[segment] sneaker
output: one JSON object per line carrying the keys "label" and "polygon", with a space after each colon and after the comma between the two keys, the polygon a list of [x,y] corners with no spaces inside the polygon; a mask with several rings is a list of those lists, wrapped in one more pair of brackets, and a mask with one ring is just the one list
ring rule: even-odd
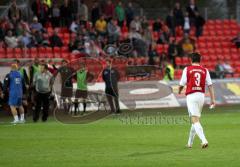
{"label": "sneaker", "polygon": [[192,145],[187,144],[186,147],[186,148],[190,148],[188,149],[192,148]]}
{"label": "sneaker", "polygon": [[208,147],[208,143],[205,143],[201,145],[202,149],[204,149]]}
{"label": "sneaker", "polygon": [[10,123],[14,125],[15,125],[19,123],[19,120],[15,120]]}
{"label": "sneaker", "polygon": [[19,122],[20,124],[24,124],[26,122],[25,119],[24,120],[20,120]]}

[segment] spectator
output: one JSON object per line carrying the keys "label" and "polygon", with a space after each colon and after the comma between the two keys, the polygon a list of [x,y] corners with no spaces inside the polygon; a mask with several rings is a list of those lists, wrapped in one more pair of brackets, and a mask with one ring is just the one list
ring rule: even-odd
{"label": "spectator", "polygon": [[196,36],[197,38],[202,35],[203,29],[203,27],[205,23],[205,19],[197,12],[194,14],[196,15],[195,22],[196,32]]}
{"label": "spectator", "polygon": [[99,18],[101,19],[98,19],[95,25],[96,31],[97,31],[99,35],[104,36],[106,35],[107,31],[107,21],[106,23],[105,19],[103,15]]}
{"label": "spectator", "polygon": [[149,21],[145,15],[144,15],[141,20],[141,26],[143,30],[143,31],[148,29],[149,27]]}
{"label": "spectator", "polygon": [[53,47],[62,47],[63,45],[62,39],[58,36],[58,30],[56,29],[54,29],[53,35],[49,38],[50,46]]}
{"label": "spectator", "polygon": [[78,10],[79,17],[83,18],[84,21],[88,21],[88,8],[86,4],[85,5],[84,0],[79,0],[78,3],[79,1]]}
{"label": "spectator", "polygon": [[83,43],[81,42],[77,43],[75,50],[74,48],[72,52],[74,54],[76,54],[85,53],[85,47]]}
{"label": "spectator", "polygon": [[22,36],[21,36],[19,41],[21,46],[25,48],[28,47],[26,48],[30,48],[34,46],[33,42],[32,37],[27,31],[24,31]]}
{"label": "spectator", "polygon": [[114,9],[115,9],[114,5],[111,0],[108,0],[106,5],[105,6],[104,10],[104,14],[106,18],[107,22],[112,18],[114,17]]}
{"label": "spectator", "polygon": [[191,29],[190,24],[190,20],[189,15],[186,11],[184,19],[184,25],[183,29],[185,34],[189,34],[190,32],[190,27]]}
{"label": "spectator", "polygon": [[52,0],[44,0],[44,4],[48,6],[48,8],[51,8],[52,6]]}
{"label": "spectator", "polygon": [[115,11],[118,23],[118,25],[122,28],[124,23],[125,17],[125,10],[124,9],[121,1],[119,1],[117,7],[116,5]]}
{"label": "spectator", "polygon": [[168,82],[169,81],[175,80],[174,79],[174,70],[175,72],[174,68],[171,63],[165,62],[166,66],[165,72],[163,80]]}
{"label": "spectator", "polygon": [[4,41],[5,33],[5,32],[1,26],[0,29],[0,42],[3,42]]}
{"label": "spectator", "polygon": [[63,27],[66,26],[68,27],[70,25],[72,16],[72,12],[70,6],[69,7],[69,2],[68,0],[64,0],[64,3],[60,8],[61,24]]}
{"label": "spectator", "polygon": [[60,8],[57,6],[59,5],[54,3],[53,6],[50,11],[51,23],[54,28],[57,27],[61,26],[60,25]]}
{"label": "spectator", "polygon": [[93,41],[87,41],[84,43],[85,49],[85,51],[84,51],[86,54],[91,56],[92,57],[98,57],[100,52],[99,51],[98,47],[97,47]]}
{"label": "spectator", "polygon": [[21,20],[19,24],[22,26],[23,30],[28,31],[26,32],[30,32],[30,28],[28,23],[26,21],[22,20]]}
{"label": "spectator", "polygon": [[169,42],[170,36],[170,32],[168,28],[166,28],[168,27],[164,25],[163,28],[164,29],[160,31],[160,33],[159,37],[157,41],[157,44],[168,44]]}
{"label": "spectator", "polygon": [[70,31],[73,33],[77,33],[78,32],[80,28],[79,23],[79,19],[75,19],[77,20],[73,20],[70,26]]}
{"label": "spectator", "polygon": [[140,33],[134,30],[132,30],[129,35],[130,40],[131,40],[135,51],[137,55],[135,56],[147,56],[148,48],[148,47],[146,43]]}
{"label": "spectator", "polygon": [[11,23],[8,18],[9,17],[3,17],[1,20],[0,26],[4,32],[5,32],[10,29]]}
{"label": "spectator", "polygon": [[109,21],[107,28],[108,30],[109,43],[113,44],[114,43],[117,41],[118,41],[121,31],[119,26],[117,25],[117,21],[116,21],[112,19]]}
{"label": "spectator", "polygon": [[127,27],[129,28],[131,23],[133,20],[135,16],[134,10],[132,4],[132,2],[128,2],[128,4],[125,10],[126,16]]}
{"label": "spectator", "polygon": [[44,0],[39,0],[41,1],[36,0],[38,1],[34,1],[37,3],[33,3],[32,8],[34,15],[38,18],[40,23],[43,25],[45,25],[49,18],[48,16],[49,12],[49,8],[44,2]]}
{"label": "spectator", "polygon": [[99,5],[97,1],[94,1],[94,3],[91,10],[91,17],[92,25],[95,25],[96,21],[100,18],[100,10]]}
{"label": "spectator", "polygon": [[170,11],[167,17],[166,18],[166,24],[170,30],[170,32],[171,36],[175,36],[175,29],[176,25],[175,16],[174,18],[173,10],[170,10]]}
{"label": "spectator", "polygon": [[159,57],[159,56],[156,49],[156,44],[154,43],[152,43],[148,52],[148,55],[149,59],[147,60],[149,60],[148,64],[151,65],[156,65],[156,63],[155,59]]}
{"label": "spectator", "polygon": [[16,20],[17,22],[21,20],[21,14],[22,16],[21,10],[17,7],[16,0],[13,0],[13,1],[8,11],[8,16],[11,21]]}
{"label": "spectator", "polygon": [[224,77],[225,79],[225,70],[223,64],[224,63],[220,60],[218,60],[216,66],[215,65],[215,70],[217,78],[223,79]]}
{"label": "spectator", "polygon": [[178,45],[176,39],[172,39],[174,40],[171,40],[168,48],[168,55],[169,59],[173,65],[175,67],[176,67],[175,58],[177,55],[178,57]]}
{"label": "spectator", "polygon": [[145,42],[147,46],[148,49],[151,45],[153,41],[152,29],[151,26],[148,26],[145,30],[144,28],[143,35],[143,39]]}
{"label": "spectator", "polygon": [[137,32],[141,32],[142,30],[141,22],[139,18],[139,16],[135,16],[134,19],[134,21],[133,19],[130,25],[130,29],[132,30],[135,30]]}
{"label": "spectator", "polygon": [[183,11],[182,10],[179,2],[177,2],[176,1],[175,6],[173,10],[174,15],[176,22],[176,26],[179,26],[183,27],[184,25],[184,18]]}
{"label": "spectator", "polygon": [[39,18],[35,17],[34,16],[33,21],[30,25],[30,30],[34,33],[37,31],[43,31],[43,27],[41,23],[37,21],[39,20],[37,19]]}
{"label": "spectator", "polygon": [[39,17],[40,15],[40,9],[39,11],[40,7],[40,6],[42,2],[41,1],[43,0],[34,0],[31,6],[31,9],[33,13],[33,15]]}
{"label": "spectator", "polygon": [[189,4],[186,8],[186,11],[189,15],[190,23],[191,25],[195,25],[195,20],[196,16],[195,13],[198,12],[198,9],[195,3],[195,0],[190,0]]}
{"label": "spectator", "polygon": [[71,13],[71,20],[73,20],[77,18],[78,16],[78,6],[79,0],[69,0],[69,6]]}
{"label": "spectator", "polygon": [[87,28],[87,22],[84,17],[85,16],[81,16],[80,19],[79,23],[80,29],[83,28]]}
{"label": "spectator", "polygon": [[48,117],[49,103],[49,99],[51,92],[53,82],[53,78],[51,73],[48,70],[48,66],[45,64],[41,66],[40,72],[36,73],[36,74],[34,77],[33,84],[37,94],[36,97],[36,108],[33,114],[33,121],[36,122],[37,122],[39,118],[39,114],[42,107],[43,107],[42,111],[43,111],[42,121],[45,122],[46,122]]}
{"label": "spectator", "polygon": [[230,64],[229,61],[225,60],[222,65],[224,69],[224,73],[227,74],[233,75],[232,76],[232,78],[234,74],[234,70]]}
{"label": "spectator", "polygon": [[155,21],[153,24],[153,31],[158,32],[160,32],[162,28],[163,25],[161,19],[159,18],[156,20]]}
{"label": "spectator", "polygon": [[183,52],[184,56],[188,56],[189,54],[193,53],[194,49],[194,47],[190,40],[190,39],[187,38],[187,40],[186,38],[182,45]]}
{"label": "spectator", "polygon": [[41,31],[36,31],[33,35],[35,36],[33,36],[35,44],[37,47],[45,46],[48,46],[49,44],[48,39],[46,39]]}
{"label": "spectator", "polygon": [[112,114],[113,113],[119,113],[121,112],[120,109],[118,97],[119,98],[118,82],[120,78],[119,72],[114,68],[113,69],[111,60],[107,60],[107,67],[103,70],[102,77],[102,78],[105,83],[105,93],[107,97],[108,102],[110,106]]}
{"label": "spectator", "polygon": [[18,46],[18,39],[14,36],[13,35],[13,34],[11,30],[8,30],[7,35],[5,37],[5,42],[7,46],[7,47],[12,48],[17,48]]}
{"label": "spectator", "polygon": [[238,37],[233,38],[231,41],[235,44],[237,48],[240,48],[240,31],[237,36]]}
{"label": "spectator", "polygon": [[20,35],[23,35],[24,31],[27,31],[25,30],[24,30],[21,24],[19,22],[15,28],[15,32],[13,33],[17,36],[16,37],[22,36]]}

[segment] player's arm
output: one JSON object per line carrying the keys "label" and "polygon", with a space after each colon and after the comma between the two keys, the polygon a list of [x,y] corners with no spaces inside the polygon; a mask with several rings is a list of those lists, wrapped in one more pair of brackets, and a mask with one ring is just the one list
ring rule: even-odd
{"label": "player's arm", "polygon": [[210,95],[211,101],[211,105],[215,106],[216,104],[215,100],[215,96],[214,92],[213,85],[209,85],[208,87]]}
{"label": "player's arm", "polygon": [[184,86],[179,85],[178,95],[179,94],[181,94],[184,87]]}
{"label": "player's arm", "polygon": [[178,93],[181,94],[182,91],[187,82],[187,70],[188,69],[184,68],[181,79],[179,85]]}
{"label": "player's arm", "polygon": [[215,100],[215,96],[213,86],[209,72],[207,70],[206,80],[208,87],[211,100],[211,104],[209,105],[215,106],[216,104]]}

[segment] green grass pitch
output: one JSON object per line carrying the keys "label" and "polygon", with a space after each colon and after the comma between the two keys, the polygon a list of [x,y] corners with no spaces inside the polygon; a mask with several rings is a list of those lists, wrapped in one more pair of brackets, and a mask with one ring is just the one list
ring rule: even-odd
{"label": "green grass pitch", "polygon": [[[81,125],[77,124],[71,125],[62,124],[56,121],[52,118],[46,123],[39,122],[35,124],[31,122],[29,117],[27,123],[23,125],[10,125],[4,124],[0,125],[0,166],[3,167],[97,167],[163,167],[171,166],[178,167],[203,167],[217,166],[226,167],[240,166],[240,106],[229,106],[227,107],[218,107],[213,112],[205,108],[202,117],[202,124],[204,128],[206,136],[209,142],[209,148],[203,150],[200,147],[200,141],[197,137],[192,149],[185,148],[188,136],[190,126],[188,122],[178,124],[168,123],[148,124],[142,123],[124,123],[122,116],[110,116],[104,119],[88,124]],[[141,110],[136,112],[141,112],[154,115],[157,111],[162,113],[163,116],[176,117],[188,116],[185,108],[180,109],[161,109],[145,111]]]}

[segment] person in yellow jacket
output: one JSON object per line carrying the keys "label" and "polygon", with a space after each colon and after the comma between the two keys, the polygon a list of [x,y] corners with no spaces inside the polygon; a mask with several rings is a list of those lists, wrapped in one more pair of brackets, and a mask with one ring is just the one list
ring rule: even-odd
{"label": "person in yellow jacket", "polygon": [[52,6],[52,0],[44,0],[44,4],[46,4],[50,9]]}
{"label": "person in yellow jacket", "polygon": [[174,80],[174,72],[175,70],[172,64],[171,63],[167,63],[164,76],[163,80],[167,81],[171,81]]}

